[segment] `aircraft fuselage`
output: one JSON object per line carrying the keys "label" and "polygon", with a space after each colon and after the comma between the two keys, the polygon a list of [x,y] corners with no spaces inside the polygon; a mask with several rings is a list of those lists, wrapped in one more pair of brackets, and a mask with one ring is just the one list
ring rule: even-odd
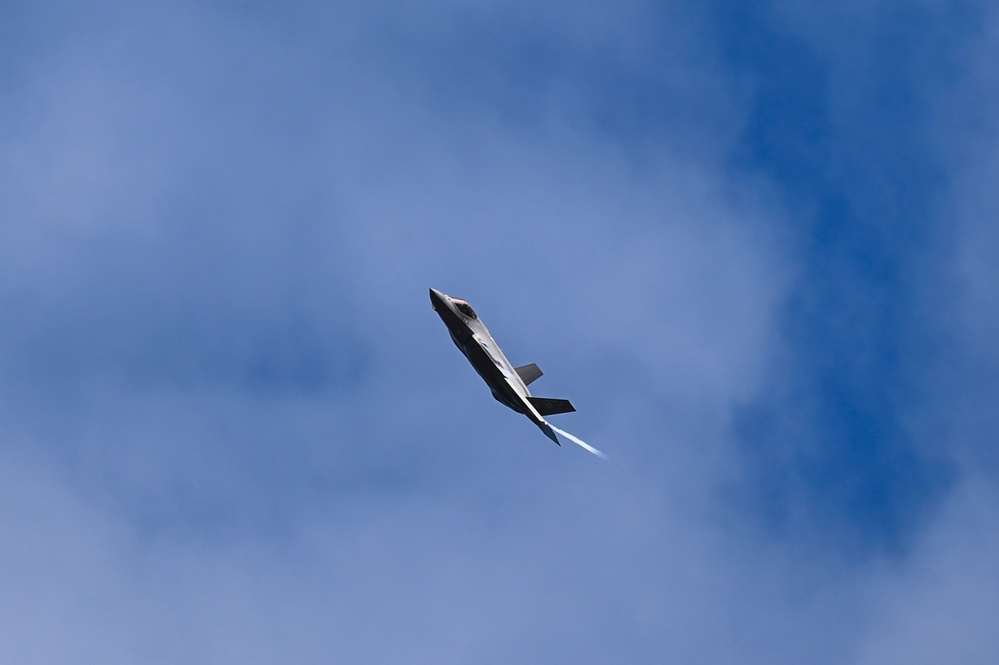
{"label": "aircraft fuselage", "polygon": [[[452,298],[435,289],[430,289],[430,297],[433,307],[447,327],[454,343],[489,387],[494,398],[511,409],[526,416],[550,438],[558,444],[558,439],[532,401],[532,396],[524,380],[496,343],[491,334],[468,303],[459,299]],[[551,400],[564,404],[561,411],[548,411],[552,413],[573,410],[570,404],[563,400]],[[540,370],[533,366],[538,373],[527,381],[540,376]]]}

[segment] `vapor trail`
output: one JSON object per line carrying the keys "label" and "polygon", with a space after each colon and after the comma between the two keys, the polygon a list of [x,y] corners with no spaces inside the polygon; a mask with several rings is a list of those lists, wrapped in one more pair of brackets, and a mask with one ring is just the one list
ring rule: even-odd
{"label": "vapor trail", "polygon": [[605,454],[573,435],[549,423],[553,430],[577,444],[586,450],[603,459],[608,459]]}

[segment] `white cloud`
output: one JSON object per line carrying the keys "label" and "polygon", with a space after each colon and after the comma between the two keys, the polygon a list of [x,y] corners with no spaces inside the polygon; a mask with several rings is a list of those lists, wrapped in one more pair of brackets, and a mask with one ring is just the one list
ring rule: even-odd
{"label": "white cloud", "polygon": [[[699,16],[677,3],[668,13],[670,46],[645,3],[580,11],[505,3],[421,8],[393,4],[362,11],[345,2],[326,12],[304,4],[279,17],[195,9],[123,14],[113,30],[84,35],[26,65],[5,123],[21,130],[0,144],[0,170],[14,192],[0,203],[4,215],[0,297],[12,314],[5,325],[1,419],[8,434],[0,481],[2,659],[19,662],[222,662],[510,662],[530,653],[546,660],[661,662],[664,657],[738,663],[765,653],[771,662],[879,662],[907,656],[901,644],[957,614],[964,621],[940,642],[972,658],[995,654],[984,628],[997,609],[973,573],[990,574],[992,494],[962,477],[959,491],[897,569],[846,563],[803,538],[767,539],[719,494],[743,472],[730,429],[731,409],[759,391],[781,357],[777,313],[796,270],[780,228],[785,214],[765,182],[735,181],[723,158],[740,127],[740,97],[716,71]],[[605,60],[628,75],[656,66],[689,115],[714,107],[699,134],[649,133],[640,150],[613,131],[593,131],[599,93],[556,75],[528,121],[511,121],[493,100],[442,93],[431,67],[470,23],[488,27],[492,19],[561,53]],[[630,466],[627,470],[549,444],[527,424],[492,402],[428,308],[429,285],[472,298],[512,359],[544,366],[543,389],[582,408],[563,425]],[[967,334],[976,353],[990,353],[988,179],[968,179],[970,221],[961,242],[968,277]],[[325,367],[312,383],[300,365]],[[983,407],[973,420],[991,432]]]}
{"label": "white cloud", "polygon": [[997,535],[997,507],[999,503],[993,479],[965,475],[961,488],[942,508],[930,528],[914,549],[914,555],[902,565],[889,567],[873,585],[873,611],[856,663],[936,663],[942,660],[965,663],[992,663],[999,657],[999,643],[993,629],[999,619],[999,569],[999,539]]}

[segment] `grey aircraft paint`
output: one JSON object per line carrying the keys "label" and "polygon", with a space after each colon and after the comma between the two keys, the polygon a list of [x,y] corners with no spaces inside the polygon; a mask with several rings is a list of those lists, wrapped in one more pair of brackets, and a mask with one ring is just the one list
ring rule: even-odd
{"label": "grey aircraft paint", "polygon": [[451,338],[489,387],[495,399],[517,412],[525,415],[545,433],[556,444],[561,445],[558,438],[543,416],[575,411],[574,407],[567,400],[533,397],[527,386],[543,374],[536,364],[514,367],[508,360],[474,310],[466,301],[451,297],[431,287],[430,297],[433,308],[448,328]]}

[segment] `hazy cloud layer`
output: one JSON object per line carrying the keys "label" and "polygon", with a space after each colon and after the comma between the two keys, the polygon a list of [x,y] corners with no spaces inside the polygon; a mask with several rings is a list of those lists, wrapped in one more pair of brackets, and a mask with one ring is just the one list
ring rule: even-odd
{"label": "hazy cloud layer", "polygon": [[[795,1],[748,9],[731,3],[553,3],[326,4],[184,3],[167,8],[116,3],[15,5],[0,32],[0,342],[0,567],[0,655],[8,662],[648,662],[993,662],[997,655],[997,482],[994,227],[996,13],[984,6],[882,1],[822,8]],[[572,399],[579,411],[557,423],[611,454],[610,464],[549,443],[527,423],[493,402],[428,307],[428,286],[471,299],[514,363],[537,362],[547,371],[536,392]]]}

